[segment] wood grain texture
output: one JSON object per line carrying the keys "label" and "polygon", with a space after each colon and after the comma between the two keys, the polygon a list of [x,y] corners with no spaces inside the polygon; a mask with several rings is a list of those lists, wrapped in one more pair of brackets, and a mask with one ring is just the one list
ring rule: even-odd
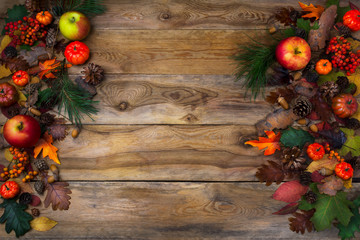
{"label": "wood grain texture", "polygon": [[[288,0],[284,1],[277,1],[255,0],[230,0],[226,1],[206,0],[171,0],[167,1],[157,0],[148,0],[150,1],[139,0],[135,1],[131,0],[124,0],[120,1],[112,0],[106,0],[105,4],[108,10],[107,14],[95,17],[93,23],[96,28],[117,29],[267,29],[269,17],[275,13],[277,8],[285,6],[291,6],[300,9],[297,1]],[[324,4],[326,0],[318,0],[311,3]]]}
{"label": "wood grain texture", "polygon": [[[59,222],[51,231],[39,233],[33,230],[22,239],[260,239],[337,239],[337,231],[334,227],[330,230],[302,235],[291,232],[288,228],[288,215],[280,216],[271,215],[286,204],[285,203],[270,199],[275,187],[266,187],[257,183],[140,183],[102,182],[71,182],[70,187],[73,192],[69,211],[54,211],[40,207],[41,214]],[[14,235],[6,235],[4,227],[0,227],[0,233],[1,239],[10,240],[15,239]],[[354,191],[359,191],[359,185],[356,184]]]}
{"label": "wood grain texture", "polygon": [[250,181],[255,180],[254,175],[257,167],[268,158],[263,158],[262,153],[251,147],[243,145],[244,136],[254,134],[256,130],[252,127],[239,125],[219,126],[178,126],[156,125],[145,126],[141,125],[136,126],[108,125],[86,125],[77,139],[68,136],[64,141],[55,144],[59,149],[59,154],[61,162],[61,177],[65,180],[164,180],[169,181],[173,180],[210,181],[237,181],[241,180]]}
{"label": "wood grain texture", "polygon": [[[236,63],[229,57],[235,54],[238,50],[237,44],[247,44],[251,42],[250,37],[259,39],[264,39],[264,43],[272,38],[263,38],[268,34],[266,31],[224,30],[107,30],[95,29],[92,33],[84,42],[88,45],[91,50],[91,54],[89,62],[94,62],[103,66],[106,74],[112,74],[116,73],[127,74],[213,74],[218,75],[231,74],[235,73]],[[74,66],[68,71],[73,74],[79,74],[82,69],[80,66]]]}

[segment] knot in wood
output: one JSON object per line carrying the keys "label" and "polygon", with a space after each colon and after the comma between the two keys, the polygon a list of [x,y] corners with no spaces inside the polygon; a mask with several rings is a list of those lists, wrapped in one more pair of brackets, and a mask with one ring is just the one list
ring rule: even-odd
{"label": "knot in wood", "polygon": [[128,103],[126,102],[121,102],[119,105],[119,109],[122,111],[126,110],[128,107]]}
{"label": "knot in wood", "polygon": [[161,21],[162,20],[167,20],[171,18],[171,15],[168,13],[161,13],[159,17]]}

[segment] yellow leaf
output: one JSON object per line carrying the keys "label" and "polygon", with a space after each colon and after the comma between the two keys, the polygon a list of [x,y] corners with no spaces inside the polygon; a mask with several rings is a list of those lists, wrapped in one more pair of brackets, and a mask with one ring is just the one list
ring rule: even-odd
{"label": "yellow leaf", "polygon": [[320,168],[325,168],[330,170],[334,170],[336,165],[338,164],[338,162],[336,158],[334,156],[332,159],[328,159],[328,155],[327,154],[321,159],[316,161],[312,161],[307,168],[307,171],[311,172],[311,173],[315,171],[322,169]]}
{"label": "yellow leaf", "polygon": [[355,73],[350,76],[348,76],[349,82],[353,83],[357,86],[357,90],[354,95],[354,96],[358,96],[356,95],[360,94],[360,68],[357,68]]}
{"label": "yellow leaf", "polygon": [[43,138],[40,139],[37,143],[34,149],[34,158],[36,158],[42,150],[44,159],[47,156],[55,162],[59,164],[61,164],[57,156],[57,151],[58,149],[54,146],[52,145],[53,141],[52,135],[48,134],[48,132],[46,132],[43,134]]}
{"label": "yellow leaf", "polygon": [[13,156],[10,152],[9,148],[6,148],[4,152],[5,159],[9,161],[9,162],[13,160]]}
{"label": "yellow leaf", "polygon": [[9,82],[8,80],[8,83],[15,87],[18,93],[18,102],[21,106],[20,102],[25,101],[27,100],[26,96],[23,94],[21,90],[24,87],[20,87],[15,84],[11,79]]}
{"label": "yellow leaf", "polygon": [[345,181],[344,182],[344,187],[348,189],[352,188],[352,178],[349,179]]}
{"label": "yellow leaf", "polygon": [[0,54],[5,48],[6,47],[7,47],[12,40],[12,38],[7,35],[5,35],[1,42],[0,49]]}
{"label": "yellow leaf", "polygon": [[317,21],[323,12],[324,12],[325,8],[319,5],[314,6],[313,4],[307,5],[303,3],[299,2],[298,2],[301,8],[305,11],[309,12],[311,12],[307,14],[302,16],[302,18],[311,18],[315,17]]}
{"label": "yellow leaf", "polygon": [[346,38],[346,39],[351,45],[352,50],[353,50],[355,53],[357,49],[360,45],[360,41],[350,38]]}
{"label": "yellow leaf", "polygon": [[39,83],[40,81],[41,80],[37,77],[31,77],[30,84]]}
{"label": "yellow leaf", "polygon": [[0,68],[0,79],[6,77],[7,77],[12,74],[12,73],[9,68],[6,68],[5,65],[1,65]]}
{"label": "yellow leaf", "polygon": [[31,221],[30,222],[31,228],[32,228],[38,231],[47,231],[51,229],[58,224],[57,223],[57,222],[46,217],[39,217],[37,218],[36,218]]}

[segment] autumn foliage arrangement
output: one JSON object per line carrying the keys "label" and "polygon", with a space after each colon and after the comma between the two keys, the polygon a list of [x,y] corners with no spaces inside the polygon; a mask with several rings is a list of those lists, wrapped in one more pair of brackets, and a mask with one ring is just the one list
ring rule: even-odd
{"label": "autumn foliage arrangement", "polygon": [[[355,238],[355,232],[360,232],[360,197],[349,193],[353,190],[352,182],[358,178],[360,149],[360,111],[357,97],[360,92],[360,41],[358,36],[360,27],[359,9],[351,2],[346,6],[339,6],[339,0],[330,0],[323,6],[299,2],[300,10],[290,7],[280,8],[269,21],[272,25],[270,29],[271,39],[278,39],[271,45],[260,44],[242,48],[234,59],[238,61],[239,71],[238,78],[245,76],[245,87],[250,90],[253,98],[262,91],[260,87],[279,85],[277,89],[269,92],[265,99],[275,107],[275,111],[269,114],[255,125],[259,135],[258,139],[250,140],[244,143],[260,149],[271,159],[259,167],[255,176],[268,186],[275,183],[280,185],[272,196],[273,199],[284,202],[284,206],[272,214],[279,215],[289,215],[289,227],[291,231],[303,234],[307,231],[322,231],[333,227],[337,228],[339,237],[343,239]],[[260,62],[271,59],[271,64],[255,74],[254,69],[261,66]],[[303,56],[309,47],[310,55]],[[305,40],[300,42],[298,38]],[[260,71],[263,75],[259,76]]]}
{"label": "autumn foliage arrangement", "polygon": [[[0,218],[0,223],[4,224],[7,233],[15,232],[16,237],[20,237],[30,230],[47,231],[53,228],[58,222],[41,215],[42,208],[50,207],[54,210],[68,210],[70,206],[71,191],[67,182],[61,180],[59,165],[61,164],[56,143],[65,139],[69,130],[69,125],[73,128],[71,136],[75,139],[79,133],[85,116],[91,117],[97,113],[96,102],[92,100],[96,93],[96,87],[103,79],[103,70],[100,66],[93,63],[84,66],[84,75],[72,80],[67,72],[72,66],[85,64],[90,58],[90,48],[80,41],[72,42],[67,40],[59,29],[60,17],[69,11],[76,11],[89,17],[102,14],[105,10],[101,0],[84,0],[68,1],[48,1],[26,0],[23,5],[16,5],[8,9],[2,34],[0,49],[1,58],[0,63],[0,103],[1,111],[8,120],[4,122],[0,138],[0,148],[4,150],[5,158],[8,162],[4,165],[0,164],[0,208],[4,209]],[[79,28],[68,25],[61,29],[69,34],[76,34]]]}

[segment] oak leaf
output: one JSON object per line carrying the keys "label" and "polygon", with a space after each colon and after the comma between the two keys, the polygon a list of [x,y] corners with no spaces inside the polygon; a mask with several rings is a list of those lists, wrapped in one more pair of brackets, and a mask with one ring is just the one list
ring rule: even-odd
{"label": "oak leaf", "polygon": [[290,203],[300,200],[301,196],[305,194],[308,190],[308,186],[303,186],[299,181],[295,180],[294,181],[286,182],[280,185],[280,186],[275,192],[272,197],[273,199]]}
{"label": "oak leaf", "polygon": [[68,195],[72,193],[70,189],[66,187],[70,185],[66,182],[53,182],[55,183],[48,184],[46,185],[47,193],[47,194],[44,201],[44,205],[46,208],[50,206],[51,203],[52,205],[52,209],[55,210],[59,209],[60,210],[67,210],[69,209],[70,201],[68,201],[72,198]]}
{"label": "oak leaf", "polygon": [[324,183],[318,185],[318,189],[321,194],[326,194],[331,196],[335,196],[337,192],[337,191],[342,189],[344,185],[343,180],[333,175],[326,177],[323,181]]}
{"label": "oak leaf", "polygon": [[57,222],[46,217],[40,217],[33,219],[30,223],[31,228],[35,229],[37,231],[47,231],[51,229],[58,224],[57,223]]}
{"label": "oak leaf", "polygon": [[313,224],[310,219],[311,219],[315,211],[313,210],[306,211],[302,210],[301,212],[297,212],[293,213],[293,216],[296,218],[289,218],[290,224],[290,230],[297,233],[301,232],[301,234],[304,234],[307,229],[308,232],[312,232],[313,228]]}
{"label": "oak leaf", "polygon": [[39,74],[40,79],[43,79],[44,75],[47,78],[56,78],[56,76],[52,73],[58,71],[58,69],[56,68],[60,67],[60,61],[56,61],[55,57],[54,59],[44,61],[43,63],[39,63],[39,66],[41,71]]}
{"label": "oak leaf", "polygon": [[268,165],[263,164],[258,170],[256,173],[256,177],[258,178],[260,182],[266,182],[266,186],[268,186],[275,182],[278,184],[279,184],[284,180],[285,176],[285,174],[283,170],[281,165],[273,161],[268,161]]}
{"label": "oak leaf", "polygon": [[44,158],[47,156],[55,162],[59,164],[61,164],[58,158],[57,153],[58,149],[54,146],[52,145],[53,141],[53,139],[52,135],[48,134],[48,132],[46,132],[43,134],[43,138],[40,139],[37,143],[34,150],[34,158],[36,158],[42,150],[43,152],[43,156]]}
{"label": "oak leaf", "polygon": [[265,132],[268,137],[269,138],[263,137],[259,137],[259,140],[254,140],[245,142],[245,144],[248,144],[252,146],[257,147],[261,150],[265,148],[266,148],[264,155],[273,155],[276,150],[280,150],[280,139],[281,135],[280,133],[276,134],[272,131],[265,131]]}
{"label": "oak leaf", "polygon": [[319,5],[314,6],[313,4],[307,5],[303,3],[299,2],[300,7],[305,11],[310,12],[310,13],[303,15],[302,18],[311,18],[315,17],[317,21],[323,12],[324,12],[325,8]]}

